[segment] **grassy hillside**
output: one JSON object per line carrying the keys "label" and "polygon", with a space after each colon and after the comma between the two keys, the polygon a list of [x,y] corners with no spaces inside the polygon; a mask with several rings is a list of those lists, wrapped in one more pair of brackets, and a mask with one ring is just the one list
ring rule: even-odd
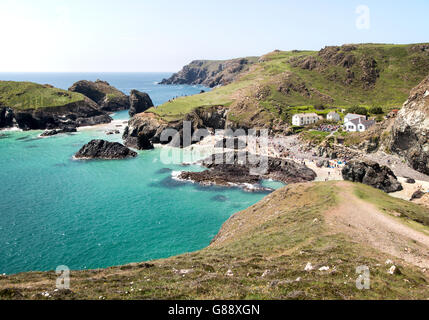
{"label": "grassy hillside", "polygon": [[249,71],[243,72],[237,80],[231,84],[200,95],[176,99],[150,111],[158,114],[168,120],[175,120],[197,107],[208,105],[226,105],[231,107],[230,120],[253,123],[270,123],[277,119],[288,121],[297,108],[303,106],[311,106],[304,112],[315,112],[314,106],[322,106],[326,109],[342,108],[358,105],[367,107],[380,106],[386,111],[396,107],[400,107],[407,98],[410,90],[422,80],[429,72],[429,45],[402,45],[363,44],[359,45],[347,45],[340,47],[327,47],[319,52],[307,51],[275,51],[260,58],[258,63],[252,65]]}
{"label": "grassy hillside", "polygon": [[18,110],[33,109],[62,106],[71,103],[84,100],[84,96],[78,93],[71,92],[51,87],[51,86],[36,84],[37,83],[25,82],[0,81],[0,104]]}
{"label": "grassy hillside", "polygon": [[[422,261],[410,259],[421,249],[420,244],[412,241],[416,231],[422,238],[429,235],[429,227],[414,221],[415,218],[429,217],[429,212],[416,205],[393,198],[382,192],[363,185],[346,182],[330,182],[291,185],[274,192],[257,204],[235,215],[226,222],[212,244],[207,248],[200,251],[167,259],[100,270],[71,272],[71,291],[54,291],[56,273],[28,273],[0,277],[0,299],[260,299],[429,299],[428,283],[429,275],[422,271],[421,263],[428,263],[428,259],[423,256]],[[365,265],[370,268],[371,290],[361,290],[356,289],[356,267]],[[401,272],[393,275],[387,272],[391,266],[384,263],[391,258]],[[395,233],[398,226],[410,233],[410,237]],[[404,253],[404,244],[413,252],[402,257]],[[380,241],[372,243],[372,235],[382,237]],[[308,271],[304,270],[309,262],[315,269]],[[342,219],[352,215],[343,225]],[[329,265],[329,270],[318,270]],[[372,222],[373,217],[381,220]],[[365,223],[369,219],[369,228]],[[393,229],[386,229],[391,224]],[[385,246],[377,245],[385,242]]]}

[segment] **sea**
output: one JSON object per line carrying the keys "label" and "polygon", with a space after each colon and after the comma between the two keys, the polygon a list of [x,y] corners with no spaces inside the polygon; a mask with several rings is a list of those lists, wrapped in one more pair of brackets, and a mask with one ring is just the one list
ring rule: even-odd
{"label": "sea", "polygon": [[[149,151],[139,151],[138,158],[109,161],[76,161],[72,156],[86,143],[93,139],[102,139],[121,142],[120,135],[106,135],[105,130],[95,127],[71,134],[63,134],[47,138],[39,138],[41,131],[0,131],[0,274],[12,274],[29,271],[45,271],[54,270],[59,266],[66,266],[72,270],[94,269],[164,258],[198,250],[208,246],[225,221],[234,214],[260,201],[267,193],[249,193],[237,188],[203,187],[196,184],[180,182],[173,178],[175,172],[183,170],[202,171],[201,167],[195,165],[185,166],[179,162],[171,164],[161,160],[162,147]],[[179,85],[158,85],[162,79],[169,77],[171,73],[0,73],[0,80],[29,81],[66,89],[79,80],[104,80],[127,94],[133,89],[148,92],[156,106],[176,97],[196,94],[203,90],[211,90],[201,86]],[[115,120],[128,121],[128,111],[122,111],[112,115]],[[264,185],[278,189],[282,184],[266,181]],[[183,154],[189,151],[178,150]]]}

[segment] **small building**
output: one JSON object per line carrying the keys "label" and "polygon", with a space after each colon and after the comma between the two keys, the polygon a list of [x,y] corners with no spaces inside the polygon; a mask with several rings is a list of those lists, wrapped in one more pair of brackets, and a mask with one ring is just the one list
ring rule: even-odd
{"label": "small building", "polygon": [[340,115],[336,112],[332,112],[334,111],[327,113],[327,120],[332,121],[333,121],[337,122],[341,120],[341,119]]}
{"label": "small building", "polygon": [[304,113],[300,114],[297,114],[293,115],[292,120],[292,124],[296,126],[303,126],[312,124],[316,123],[320,120],[318,115],[315,113]]}
{"label": "small building", "polygon": [[364,132],[377,123],[373,120],[367,120],[363,118],[357,118],[352,120],[351,120],[344,123],[344,129],[349,132]]}
{"label": "small building", "polygon": [[393,109],[385,118],[388,119],[392,118],[396,118],[398,114],[398,112],[401,110],[397,109]]}
{"label": "small building", "polygon": [[349,114],[346,115],[344,119],[344,123],[351,121],[351,120],[360,119],[366,120],[366,116],[362,115],[349,113]]}

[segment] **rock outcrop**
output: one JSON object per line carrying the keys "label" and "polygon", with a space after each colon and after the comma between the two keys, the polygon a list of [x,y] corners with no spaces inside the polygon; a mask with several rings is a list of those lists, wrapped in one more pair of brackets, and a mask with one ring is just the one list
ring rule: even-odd
{"label": "rock outcrop", "polygon": [[14,122],[14,114],[12,109],[8,107],[3,107],[5,106],[0,105],[0,128],[2,128],[13,127],[15,123]]}
{"label": "rock outcrop", "polygon": [[132,117],[136,114],[141,113],[145,111],[154,106],[154,105],[149,95],[146,93],[141,92],[137,90],[132,90],[129,97],[130,105],[129,115]]}
{"label": "rock outcrop", "polygon": [[168,79],[164,79],[160,84],[186,84],[195,85],[197,84],[209,87],[214,87],[228,84],[235,80],[239,74],[247,70],[252,63],[256,62],[256,59],[244,58],[236,59],[224,61],[218,61],[198,60],[194,61],[187,65],[179,72],[174,74]]}
{"label": "rock outcrop", "polygon": [[100,110],[97,104],[88,98],[86,98],[81,101],[73,102],[64,106],[40,108],[34,109],[16,110],[9,108],[0,108],[0,119],[1,127],[10,127],[15,126],[24,130],[39,130],[70,127],[87,126],[111,122],[112,118],[106,113]]}
{"label": "rock outcrop", "polygon": [[123,159],[137,156],[137,153],[128,148],[121,144],[116,142],[110,142],[103,140],[93,140],[86,144],[73,156],[77,159],[102,159],[106,160],[119,159]]}
{"label": "rock outcrop", "polygon": [[177,177],[182,180],[191,181],[204,185],[214,185],[227,187],[238,186],[250,191],[257,191],[265,189],[259,185],[262,179],[270,179],[287,183],[294,183],[312,181],[317,177],[316,173],[303,164],[299,164],[293,161],[269,157],[262,157],[250,154],[244,151],[234,151],[214,155],[200,162],[204,166],[210,170],[199,172],[183,172]]}
{"label": "rock outcrop", "polygon": [[53,136],[59,134],[66,133],[70,133],[77,132],[77,131],[76,127],[63,127],[65,128],[57,129],[47,130],[41,134],[42,137],[46,137]]}
{"label": "rock outcrop", "polygon": [[378,163],[370,161],[350,161],[342,170],[342,175],[344,179],[349,181],[362,183],[384,191],[384,192],[389,193],[396,192],[404,189],[391,169],[386,166],[380,166]]}
{"label": "rock outcrop", "polygon": [[[183,147],[199,141],[198,139],[207,134],[208,130],[225,129],[227,109],[222,106],[214,106],[210,107],[204,107],[198,108],[190,113],[185,115],[182,120],[173,122],[167,122],[161,119],[156,115],[152,113],[139,113],[129,120],[128,126],[124,129],[123,139],[126,145],[130,147],[136,148],[141,150],[153,148],[153,144],[168,144],[174,147]],[[184,138],[184,131],[186,127],[189,131],[190,135]],[[200,129],[207,129],[206,131],[202,130],[198,131]]]}
{"label": "rock outcrop", "polygon": [[81,93],[95,102],[99,105],[102,110],[107,112],[111,112],[129,109],[130,105],[129,97],[119,90],[109,84],[108,82],[104,81],[98,80],[94,82],[90,81],[83,80],[75,83],[69,88],[69,91]]}
{"label": "rock outcrop", "polygon": [[403,107],[399,112],[392,128],[391,133],[390,150],[395,153],[405,158],[409,165],[416,170],[425,174],[429,174],[429,76],[416,87],[412,90],[409,98],[405,103]]}

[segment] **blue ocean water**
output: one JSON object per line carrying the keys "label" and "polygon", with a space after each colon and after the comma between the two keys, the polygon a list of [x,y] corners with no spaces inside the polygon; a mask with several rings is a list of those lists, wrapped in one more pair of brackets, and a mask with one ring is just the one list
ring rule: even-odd
{"label": "blue ocean water", "polygon": [[[161,161],[160,155],[161,149],[139,152],[138,158],[118,161],[76,161],[71,158],[82,145],[95,138],[121,141],[120,136],[106,136],[104,130],[96,127],[73,134],[61,135],[43,139],[37,138],[41,131],[19,132],[0,132],[0,271],[7,274],[37,270],[52,270],[61,264],[73,269],[99,268],[167,257],[204,248],[218,232],[222,224],[234,213],[249,207],[263,198],[265,194],[244,192],[238,189],[205,188],[172,180],[172,171],[187,170],[203,170],[199,167],[184,167],[179,164],[166,164]],[[0,79],[23,80],[52,84],[64,88],[69,87],[74,81],[84,79],[94,80],[98,78],[105,80],[125,91],[134,88],[149,92],[157,105],[175,96],[198,93],[202,88],[189,86],[161,86],[154,84],[169,74],[18,74],[0,74]],[[115,114],[115,118],[126,119],[127,112]]]}

